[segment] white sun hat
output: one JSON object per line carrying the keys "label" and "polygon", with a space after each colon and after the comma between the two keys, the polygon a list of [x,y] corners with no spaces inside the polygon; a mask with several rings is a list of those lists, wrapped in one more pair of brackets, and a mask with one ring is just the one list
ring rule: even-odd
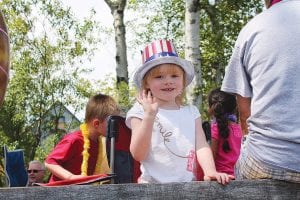
{"label": "white sun hat", "polygon": [[147,45],[141,53],[142,53],[142,66],[139,67],[135,72],[133,76],[133,81],[135,85],[136,85],[138,89],[141,89],[142,85],[142,81],[146,73],[151,69],[161,64],[172,63],[170,64],[175,64],[179,66],[185,71],[186,79],[186,86],[190,84],[192,81],[194,77],[194,68],[191,62],[188,61],[179,57],[174,46],[171,41],[167,40],[157,40]]}

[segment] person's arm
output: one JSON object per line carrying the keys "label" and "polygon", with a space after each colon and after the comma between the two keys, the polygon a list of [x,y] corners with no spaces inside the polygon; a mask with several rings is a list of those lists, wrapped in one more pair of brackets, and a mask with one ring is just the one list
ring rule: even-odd
{"label": "person's arm", "polygon": [[227,173],[218,173],[216,170],[212,152],[211,149],[206,141],[205,135],[201,125],[202,123],[200,118],[196,118],[196,147],[197,151],[196,151],[199,164],[203,170],[204,174],[204,180],[211,180],[215,179],[220,183],[225,184],[229,182],[230,180],[234,178],[234,176],[226,174]]}
{"label": "person's arm", "polygon": [[249,117],[251,113],[251,98],[249,98],[243,97],[239,95],[235,95],[237,96],[237,101],[238,107],[240,118],[241,126],[243,134],[243,135],[247,135],[248,133],[248,127],[247,120]]}
{"label": "person's arm", "polygon": [[77,178],[84,177],[83,175],[75,175],[69,171],[65,169],[59,165],[54,164],[50,164],[46,162],[45,163],[45,167],[55,176],[63,180],[69,180]]}
{"label": "person's arm", "polygon": [[130,151],[134,159],[138,161],[143,161],[147,156],[150,148],[151,142],[152,133],[154,121],[155,116],[144,116],[143,120],[136,118],[132,118],[131,120],[132,134],[130,146]]}
{"label": "person's arm", "polygon": [[214,139],[212,139],[211,142],[211,148],[213,155],[214,161],[216,159],[218,148],[218,140]]}
{"label": "person's arm", "polygon": [[74,133],[70,133],[70,134],[65,135],[65,137],[56,145],[52,151],[47,157],[45,161],[45,167],[55,176],[63,180],[67,180],[76,178],[83,177],[82,175],[77,175],[68,170],[63,167],[63,163],[68,163],[70,159],[74,159],[76,156],[78,160],[81,152],[82,151],[78,150],[78,145],[81,145],[81,141]]}
{"label": "person's arm", "polygon": [[147,156],[150,148],[151,142],[152,132],[155,118],[158,111],[158,105],[155,100],[156,99],[152,97],[151,92],[149,92],[143,91],[140,95],[138,99],[139,103],[142,104],[144,110],[144,114],[143,119],[133,118],[131,120],[132,135],[131,140],[130,147],[130,151],[134,159],[138,161],[143,161]]}
{"label": "person's arm", "polygon": [[205,135],[201,125],[201,120],[202,119],[198,118],[196,120],[196,141],[197,157],[199,161],[199,163],[202,168],[204,172],[204,175],[214,174],[216,171],[215,164],[214,164],[212,152],[207,142],[206,141]]}
{"label": "person's arm", "polygon": [[211,128],[211,144],[210,146],[213,154],[214,160],[215,162],[217,155],[218,150],[219,134],[217,124],[212,124],[210,128]]}

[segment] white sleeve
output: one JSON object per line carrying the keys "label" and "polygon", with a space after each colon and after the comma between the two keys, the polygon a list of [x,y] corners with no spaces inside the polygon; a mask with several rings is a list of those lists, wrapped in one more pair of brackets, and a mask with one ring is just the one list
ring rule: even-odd
{"label": "white sleeve", "polygon": [[190,109],[194,119],[196,119],[200,117],[201,117],[201,115],[198,108],[196,106],[192,105],[191,104]]}
{"label": "white sleeve", "polygon": [[225,70],[225,75],[222,84],[221,90],[226,92],[238,94],[244,97],[251,97],[252,95],[252,88],[250,84],[250,80],[249,75],[247,71],[247,66],[245,59],[247,56],[248,42],[244,35],[245,29],[242,29],[244,30],[240,33],[235,45],[231,58],[228,65]]}
{"label": "white sleeve", "polygon": [[134,117],[141,119],[143,119],[144,113],[144,111],[142,105],[137,102],[136,102],[131,109],[127,112],[126,116],[126,120],[125,122],[128,128],[131,128],[131,119]]}

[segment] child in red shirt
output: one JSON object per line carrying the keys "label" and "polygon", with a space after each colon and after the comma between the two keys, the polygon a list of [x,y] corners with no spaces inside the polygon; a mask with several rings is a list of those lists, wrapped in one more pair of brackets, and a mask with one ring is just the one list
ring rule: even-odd
{"label": "child in red shirt", "polygon": [[105,144],[106,122],[106,118],[110,115],[115,115],[121,113],[114,99],[109,96],[101,94],[99,94],[90,98],[86,106],[85,123],[80,126],[80,130],[67,134],[55,147],[53,151],[47,156],[45,163],[46,168],[52,173],[49,183],[61,180],[69,180],[85,176],[105,173],[109,173],[110,171],[107,160]]}

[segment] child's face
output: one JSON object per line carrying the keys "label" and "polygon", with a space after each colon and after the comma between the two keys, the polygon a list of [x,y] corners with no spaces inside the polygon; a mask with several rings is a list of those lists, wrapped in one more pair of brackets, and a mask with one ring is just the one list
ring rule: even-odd
{"label": "child's face", "polygon": [[107,123],[105,119],[104,121],[100,123],[99,129],[100,131],[100,135],[105,136],[106,136],[106,127]]}
{"label": "child's face", "polygon": [[145,78],[146,80],[145,88],[146,90],[150,90],[153,96],[162,101],[175,101],[175,98],[182,93],[184,86],[184,72],[182,68],[174,64],[163,64],[154,68],[147,74]]}
{"label": "child's face", "polygon": [[92,131],[93,135],[93,136],[98,137],[101,135],[104,136],[106,136],[106,124],[107,124],[106,120],[102,120],[104,121],[98,119],[94,119],[92,122],[92,126],[94,131]]}

